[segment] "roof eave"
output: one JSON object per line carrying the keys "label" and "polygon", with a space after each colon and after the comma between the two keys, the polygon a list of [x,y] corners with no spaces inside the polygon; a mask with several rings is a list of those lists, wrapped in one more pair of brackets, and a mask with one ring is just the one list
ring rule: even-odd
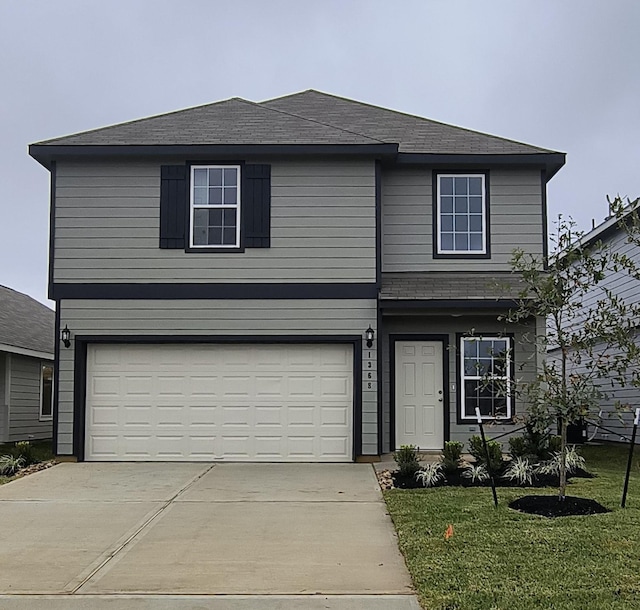
{"label": "roof eave", "polygon": [[398,145],[393,143],[374,143],[370,144],[226,144],[182,145],[55,145],[33,144],[29,146],[29,155],[49,170],[53,160],[62,159],[101,157],[156,157],[187,156],[191,158],[228,156],[239,157],[250,155],[337,155],[341,156],[368,155],[381,158],[388,157],[395,158],[398,152]]}
{"label": "roof eave", "polygon": [[566,161],[566,154],[557,152],[543,153],[491,154],[476,154],[472,153],[458,154],[402,153],[397,154],[396,163],[411,165],[418,164],[429,165],[435,168],[451,168],[455,167],[476,168],[485,168],[491,166],[529,166],[544,169],[547,181],[551,179],[563,166]]}

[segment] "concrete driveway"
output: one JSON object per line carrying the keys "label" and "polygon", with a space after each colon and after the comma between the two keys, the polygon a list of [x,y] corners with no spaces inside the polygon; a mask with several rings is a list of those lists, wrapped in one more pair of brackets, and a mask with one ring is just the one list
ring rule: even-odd
{"label": "concrete driveway", "polygon": [[251,608],[290,610],[295,608],[415,610],[419,607],[371,466],[355,464],[253,464],[83,463],[59,465],[0,487],[0,607],[12,610],[41,607],[54,610],[86,608],[181,609],[247,610]]}

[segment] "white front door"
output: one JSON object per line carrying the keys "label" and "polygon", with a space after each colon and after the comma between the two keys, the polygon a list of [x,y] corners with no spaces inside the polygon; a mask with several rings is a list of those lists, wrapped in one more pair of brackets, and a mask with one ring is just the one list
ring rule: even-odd
{"label": "white front door", "polygon": [[439,450],[444,447],[444,405],[443,348],[442,343],[437,341],[396,341],[395,346],[395,443],[396,449],[402,445],[417,445],[420,449]]}

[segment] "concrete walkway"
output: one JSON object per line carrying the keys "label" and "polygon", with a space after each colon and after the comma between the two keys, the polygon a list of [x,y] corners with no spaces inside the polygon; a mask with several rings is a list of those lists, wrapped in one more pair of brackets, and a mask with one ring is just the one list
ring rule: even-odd
{"label": "concrete walkway", "polygon": [[296,608],[351,610],[361,609],[419,610],[399,548],[370,464],[106,464],[63,464],[0,487],[0,607],[10,609],[45,608],[49,610],[90,608],[177,609],[247,610],[253,608],[288,610]]}

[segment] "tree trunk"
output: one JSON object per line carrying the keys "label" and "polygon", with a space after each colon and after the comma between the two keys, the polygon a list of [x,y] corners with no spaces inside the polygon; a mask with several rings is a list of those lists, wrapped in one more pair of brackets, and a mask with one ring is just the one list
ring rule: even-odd
{"label": "tree trunk", "polygon": [[568,422],[565,418],[561,418],[561,425],[560,467],[559,480],[559,501],[565,501],[565,495],[567,482],[566,457],[567,431]]}

